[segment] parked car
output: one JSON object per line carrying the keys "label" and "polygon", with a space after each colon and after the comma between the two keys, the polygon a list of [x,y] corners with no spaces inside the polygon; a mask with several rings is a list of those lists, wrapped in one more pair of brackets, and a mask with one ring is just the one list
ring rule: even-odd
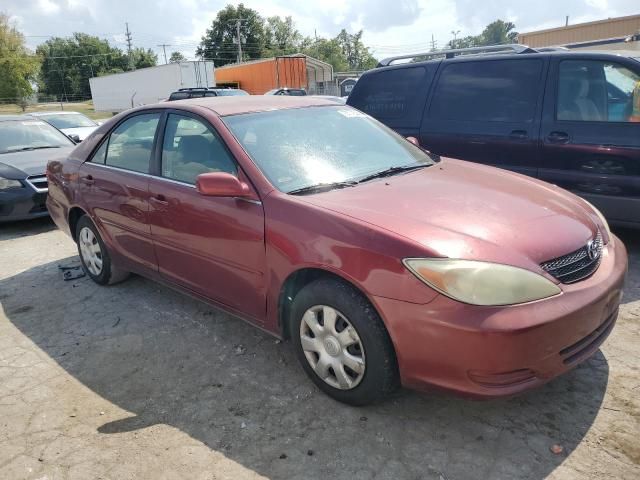
{"label": "parked car", "polygon": [[359,405],[380,399],[400,385],[421,389],[432,385],[479,398],[511,395],[542,384],[590,357],[613,329],[628,263],[625,249],[596,208],[563,189],[495,168],[437,157],[425,152],[360,111],[322,99],[249,96],[154,105],[125,112],[101,126],[96,135],[79,145],[68,159],[49,164],[49,210],[55,222],[76,241],[86,273],[98,284],[115,283],[133,272],[167,283],[248,320],[273,335],[291,339],[301,365],[318,387],[337,400]]}
{"label": "parked car", "polygon": [[62,133],[44,121],[25,116],[0,115],[0,222],[30,219],[48,215],[45,202],[48,188],[45,173],[47,161],[64,157],[74,149],[74,143]]}
{"label": "parked car", "polygon": [[184,100],[184,99],[208,97],[225,96],[243,96],[250,95],[245,91],[240,89],[224,88],[206,88],[183,88],[171,94],[167,101]]}
{"label": "parked car", "polygon": [[81,113],[72,111],[47,111],[43,112],[37,112],[29,113],[28,115],[45,121],[55,127],[77,143],[81,142],[97,128],[99,124]]}
{"label": "parked car", "polygon": [[306,96],[307,94],[306,90],[297,88],[289,88],[285,87],[283,88],[276,88],[268,91],[263,95],[269,95],[290,96]]}
{"label": "parked car", "polygon": [[[640,222],[640,52],[595,52],[556,50],[541,53],[524,46],[502,46],[429,53],[418,58],[438,58],[410,63],[395,64],[400,61],[415,60],[412,55],[383,60],[381,67],[363,74],[346,103],[371,115],[403,135],[417,138],[422,146],[437,154],[500,167],[538,178],[570,190],[595,204],[611,222],[638,227]],[[494,49],[506,49],[507,53],[496,53]]]}

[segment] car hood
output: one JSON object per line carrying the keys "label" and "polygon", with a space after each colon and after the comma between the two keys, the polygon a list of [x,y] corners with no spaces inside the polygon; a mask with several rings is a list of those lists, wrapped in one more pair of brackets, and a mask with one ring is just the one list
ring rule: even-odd
{"label": "car hood", "polygon": [[40,175],[45,174],[47,164],[49,161],[62,159],[69,155],[71,151],[76,147],[70,146],[64,147],[36,150],[0,154],[0,176],[6,178],[20,180],[32,175]]}
{"label": "car hood", "polygon": [[91,127],[85,127],[65,128],[60,130],[65,134],[69,135],[73,134],[78,135],[81,141],[82,141],[94,131],[99,127],[97,126],[93,126]]}
{"label": "car hood", "polygon": [[552,185],[499,169],[451,159],[444,159],[437,164],[420,170],[368,182],[352,187],[301,197],[302,200],[366,222],[410,239],[427,248],[425,255],[491,261],[529,268],[579,249],[597,234],[598,226],[595,214],[584,201],[570,193]]}

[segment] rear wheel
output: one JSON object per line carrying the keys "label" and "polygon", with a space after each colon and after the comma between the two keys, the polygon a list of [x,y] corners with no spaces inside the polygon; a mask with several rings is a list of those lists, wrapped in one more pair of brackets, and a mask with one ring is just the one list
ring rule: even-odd
{"label": "rear wheel", "polygon": [[291,311],[291,333],[297,356],[305,372],[318,387],[336,400],[353,405],[363,405],[379,401],[396,389],[399,385],[396,356],[390,339],[382,320],[364,296],[353,287],[336,279],[328,278],[315,281],[303,288],[293,300]]}
{"label": "rear wheel", "polygon": [[76,228],[76,236],[79,254],[83,268],[93,281],[101,285],[113,284],[122,281],[128,277],[129,273],[118,269],[113,266],[107,249],[98,232],[95,226],[88,216],[84,215],[78,221]]}

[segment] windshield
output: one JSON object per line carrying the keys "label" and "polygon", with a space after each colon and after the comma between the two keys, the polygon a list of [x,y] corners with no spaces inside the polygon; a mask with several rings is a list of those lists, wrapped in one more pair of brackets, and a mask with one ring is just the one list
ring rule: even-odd
{"label": "windshield", "polygon": [[57,128],[62,129],[84,127],[94,127],[98,125],[87,117],[81,114],[77,114],[52,114],[40,115],[37,117],[45,120]]}
{"label": "windshield", "polygon": [[339,182],[351,182],[396,167],[432,165],[433,161],[429,155],[403,138],[365,114],[346,106],[321,106],[237,115],[222,118],[232,132],[255,162],[275,187],[284,192],[290,192],[315,185]]}
{"label": "windshield", "polygon": [[230,89],[226,90],[218,90],[217,93],[218,96],[240,96],[249,95],[246,91],[238,89]]}
{"label": "windshield", "polygon": [[18,120],[4,121],[0,122],[0,154],[16,151],[39,148],[51,148],[75,145],[66,136],[45,122],[38,120],[26,120]]}

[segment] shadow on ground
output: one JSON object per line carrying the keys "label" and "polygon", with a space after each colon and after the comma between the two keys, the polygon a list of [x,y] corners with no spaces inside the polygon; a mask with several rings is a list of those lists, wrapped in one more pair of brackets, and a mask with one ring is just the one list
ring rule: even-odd
{"label": "shadow on ground", "polygon": [[[160,423],[171,425],[248,468],[274,478],[472,478],[545,478],[575,449],[591,425],[602,403],[609,372],[607,360],[600,352],[582,366],[538,390],[511,400],[477,402],[436,394],[424,396],[404,391],[383,404],[365,408],[346,407],[327,398],[304,377],[288,344],[282,344],[258,330],[215,309],[139,277],[113,287],[97,287],[87,278],[64,283],[56,266],[76,260],[72,257],[63,261],[43,265],[0,281],[0,300],[10,321],[67,371],[94,392],[134,415],[99,426],[99,434],[114,435]],[[566,449],[562,455],[553,455],[548,449],[557,442]]]}
{"label": "shadow on ground", "polygon": [[0,223],[0,241],[5,240],[10,240],[18,238],[47,232],[56,228],[56,226],[49,216],[26,221]]}

